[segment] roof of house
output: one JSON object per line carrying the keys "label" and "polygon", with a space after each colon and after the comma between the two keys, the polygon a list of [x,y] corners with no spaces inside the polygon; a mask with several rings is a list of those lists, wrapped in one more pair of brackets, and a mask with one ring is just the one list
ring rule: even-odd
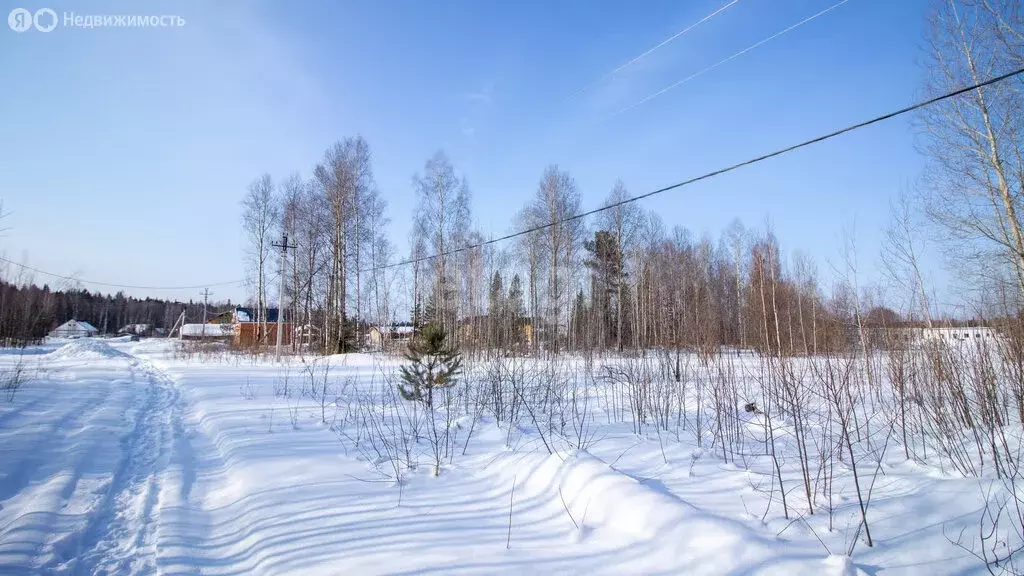
{"label": "roof of house", "polygon": [[411,324],[393,324],[395,325],[373,326],[370,327],[371,330],[376,330],[382,333],[392,335],[410,335],[414,333],[415,329]]}
{"label": "roof of house", "polygon": [[182,337],[208,337],[212,338],[225,337],[230,337],[234,335],[233,327],[229,324],[183,324],[180,331]]}
{"label": "roof of house", "polygon": [[[492,316],[485,314],[483,315],[467,316],[458,320],[458,325],[467,325],[475,323],[484,323],[489,321]],[[515,318],[514,317],[514,322],[522,326],[535,324],[533,318],[525,316],[520,316]]]}
{"label": "roof of house", "polygon": [[83,321],[78,321],[74,319],[71,319],[57,327],[54,331],[61,330],[84,330],[87,332],[99,332],[96,328],[87,322]]}
{"label": "roof of house", "polygon": [[[234,315],[235,321],[240,323],[257,322],[257,309],[245,307],[236,307]],[[266,322],[274,323],[277,322],[278,316],[278,308],[266,308]]]}
{"label": "roof of house", "polygon": [[228,310],[230,311],[221,312],[211,316],[208,318],[207,323],[214,324],[225,323],[229,323],[233,322],[235,310]]}

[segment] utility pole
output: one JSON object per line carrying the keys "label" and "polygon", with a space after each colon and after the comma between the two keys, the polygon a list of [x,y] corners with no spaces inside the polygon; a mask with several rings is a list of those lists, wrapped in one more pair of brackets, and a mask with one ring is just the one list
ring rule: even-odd
{"label": "utility pole", "polygon": [[171,329],[167,335],[168,338],[172,337],[175,329],[179,329],[179,340],[181,337],[181,333],[179,327],[184,325],[186,311],[187,310],[183,309],[177,320],[174,324]]}
{"label": "utility pole", "polygon": [[204,341],[205,337],[205,327],[207,323],[207,311],[208,299],[211,294],[208,288],[204,288],[204,291],[201,293],[204,299],[203,304],[203,326],[201,330],[201,337]]}
{"label": "utility pole", "polygon": [[280,363],[281,345],[283,334],[284,296],[285,283],[287,264],[286,266],[287,251],[289,247],[293,248],[296,246],[289,246],[287,234],[283,234],[280,244],[275,243],[271,246],[281,248],[281,256],[280,281],[277,322],[277,331],[275,347],[275,361]]}

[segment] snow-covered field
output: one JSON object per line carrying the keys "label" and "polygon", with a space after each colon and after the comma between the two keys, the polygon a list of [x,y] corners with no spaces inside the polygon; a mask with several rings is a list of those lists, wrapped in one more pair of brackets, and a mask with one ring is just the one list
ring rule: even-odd
{"label": "snow-covered field", "polygon": [[[901,448],[886,450],[880,469],[866,461],[867,479],[874,478],[869,510],[874,547],[859,543],[859,511],[849,470],[839,461],[835,463],[833,524],[822,506],[811,516],[798,508],[799,490],[792,492],[789,519],[784,518],[771,485],[773,461],[762,452],[744,456],[745,465],[723,461],[721,448],[699,448],[692,433],[665,433],[608,416],[594,399],[583,451],[563,439],[543,437],[524,415],[516,426],[499,425],[486,413],[458,420],[452,450],[435,477],[428,428],[415,434],[423,439],[410,447],[385,442],[403,435],[383,428],[416,420],[379,417],[395,361],[362,355],[338,356],[312,364],[293,359],[288,367],[230,354],[185,358],[168,341],[106,342],[91,340],[0,356],[0,370],[22,362],[28,379],[10,402],[0,397],[0,574],[139,574],[158,573],[247,574],[507,573],[512,574],[957,574],[986,571],[981,561],[950,541],[963,531],[976,531],[983,500],[979,482],[907,460]],[[418,452],[416,469],[395,469],[386,454],[407,449]],[[797,460],[788,457],[783,475],[799,476]],[[316,394],[325,373],[329,394]],[[401,401],[405,414],[419,409]]]}

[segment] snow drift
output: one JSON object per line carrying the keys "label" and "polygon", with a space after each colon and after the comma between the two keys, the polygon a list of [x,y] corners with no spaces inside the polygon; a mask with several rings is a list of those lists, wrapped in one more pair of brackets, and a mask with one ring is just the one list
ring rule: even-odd
{"label": "snow drift", "polygon": [[543,501],[548,509],[561,514],[575,527],[576,540],[595,538],[614,541],[618,546],[641,546],[647,549],[643,563],[651,567],[683,567],[690,574],[713,574],[747,572],[788,574],[814,572],[822,574],[857,574],[856,569],[842,560],[821,555],[787,554],[781,541],[767,537],[738,520],[707,513],[671,494],[656,481],[639,481],[614,469],[601,460],[583,451],[576,451],[565,454],[542,455],[508,453],[499,457],[490,469],[504,480],[514,485],[513,517],[516,502]]}
{"label": "snow drift", "polygon": [[104,341],[95,339],[79,339],[64,345],[47,355],[50,360],[95,360],[118,359],[129,359],[130,355],[114,348]]}
{"label": "snow drift", "polygon": [[678,498],[615,470],[602,461],[583,451],[545,456],[533,453],[522,455],[504,454],[494,463],[498,474],[515,486],[516,500],[531,498],[546,500],[549,507],[559,509],[577,529],[579,538],[585,538],[592,532],[626,542],[658,540],[674,542],[673,546],[659,547],[658,553],[673,556],[665,565],[678,565],[683,561],[697,572],[721,572],[745,566],[764,559],[768,545],[762,541],[762,537],[740,523],[706,514]]}

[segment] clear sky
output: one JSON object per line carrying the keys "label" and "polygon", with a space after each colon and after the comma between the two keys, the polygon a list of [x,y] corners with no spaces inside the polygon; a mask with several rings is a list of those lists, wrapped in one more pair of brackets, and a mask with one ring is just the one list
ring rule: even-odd
{"label": "clear sky", "polygon": [[[909,104],[919,98],[926,0],[854,0],[659,97],[620,114],[627,106],[831,5],[837,0],[744,0],[609,79],[603,75],[725,4],[727,0],[525,1],[92,2],[0,0],[5,15],[16,7],[88,14],[179,15],[184,27],[79,29],[60,26],[51,32],[0,30],[0,195],[9,214],[0,249],[5,256],[47,270],[115,284],[171,286],[224,282],[245,276],[239,203],[250,181],[265,171],[279,180],[296,170],[306,177],[332,141],[359,133],[371,144],[377,181],[389,208],[391,238],[404,253],[413,205],[411,177],[434,151],[443,148],[471,184],[475,222],[487,234],[510,232],[511,216],[533,195],[544,167],[555,162],[578,179],[585,208],[597,206],[620,177],[634,195]],[[919,179],[925,161],[915,149],[914,120],[908,116],[643,202],[672,225],[717,235],[736,216],[752,227],[770,219],[785,251],[800,249],[817,258],[824,277],[839,256],[843,228],[855,228],[863,274],[872,279],[890,199]],[[133,294],[198,298],[198,291],[126,291]],[[214,287],[215,298],[243,299],[244,287]]]}

